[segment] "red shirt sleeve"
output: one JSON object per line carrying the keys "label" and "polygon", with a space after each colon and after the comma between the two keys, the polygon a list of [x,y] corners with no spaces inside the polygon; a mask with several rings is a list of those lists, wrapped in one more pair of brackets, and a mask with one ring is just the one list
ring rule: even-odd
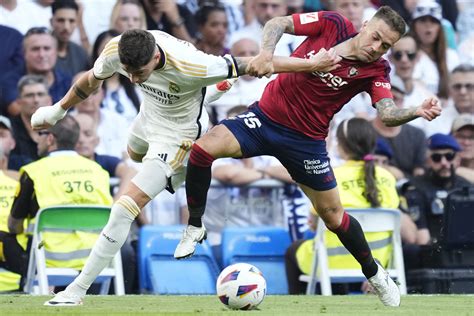
{"label": "red shirt sleeve", "polygon": [[294,26],[295,31],[295,35],[308,35],[306,36],[315,35],[319,35],[324,27],[327,23],[323,18],[323,11],[319,12],[314,12],[298,14],[294,14],[292,15]]}
{"label": "red shirt sleeve", "polygon": [[301,35],[312,36],[319,35],[324,32],[326,34],[337,34],[338,37],[354,33],[355,31],[351,22],[339,13],[331,11],[320,11],[316,12],[297,14],[292,15],[295,31],[295,35]]}
{"label": "red shirt sleeve", "polygon": [[377,103],[379,101],[384,98],[388,98],[393,99],[393,96],[391,92],[391,86],[389,81],[388,78],[387,78],[383,76],[379,76],[381,77],[377,77],[372,81],[371,86],[367,92],[368,92],[371,98],[373,104]]}

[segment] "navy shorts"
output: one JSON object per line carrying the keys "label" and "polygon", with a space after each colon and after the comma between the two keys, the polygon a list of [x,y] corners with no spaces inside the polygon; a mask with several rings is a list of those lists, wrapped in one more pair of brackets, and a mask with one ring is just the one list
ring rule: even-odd
{"label": "navy shorts", "polygon": [[325,140],[315,140],[303,134],[272,121],[259,109],[257,102],[250,107],[248,111],[236,117],[223,120],[219,124],[225,125],[234,135],[239,143],[244,157],[251,157],[263,155],[268,155],[276,157],[288,171],[294,180],[311,188],[318,191],[325,191],[333,188],[337,185],[333,171],[330,165],[330,160],[327,153],[326,144]]}

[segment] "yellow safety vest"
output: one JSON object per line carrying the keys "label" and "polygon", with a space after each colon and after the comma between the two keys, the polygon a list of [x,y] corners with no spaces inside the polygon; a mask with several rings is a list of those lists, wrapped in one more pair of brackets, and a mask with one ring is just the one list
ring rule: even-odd
{"label": "yellow safety vest", "polygon": [[[78,155],[68,155],[59,153],[53,156],[46,157],[22,167],[20,173],[26,172],[34,184],[34,191],[40,208],[56,205],[92,204],[101,205],[112,205],[112,197],[109,190],[109,175],[100,165],[93,161]],[[44,245],[47,267],[62,267],[80,269],[82,268],[100,232],[95,233],[76,231],[55,231],[44,231],[42,237]]]}
{"label": "yellow safety vest", "polygon": [[[342,204],[346,208],[371,208],[370,204],[364,196],[365,186],[363,164],[365,163],[361,161],[348,161],[343,165],[333,169],[338,183],[338,188]],[[345,248],[334,233],[327,231],[325,235],[325,242],[328,252],[329,269],[359,269],[360,265]],[[379,192],[380,207],[394,209],[398,208],[400,201],[396,188],[396,180],[392,174],[384,168],[376,166],[376,184]],[[373,256],[379,260],[384,267],[387,267],[390,260],[392,251],[391,240],[391,232],[380,232],[376,233],[364,233],[372,252]],[[311,270],[311,266],[314,255],[314,240],[307,240],[301,244],[296,253],[296,257],[299,267],[303,273],[309,274]]]}
{"label": "yellow safety vest", "polygon": [[[5,174],[4,172],[0,170],[0,230],[3,231],[8,232],[8,223],[7,225],[8,218],[16,190],[19,183]],[[0,268],[0,292],[19,290],[21,276],[17,274],[4,269]],[[27,238],[25,234],[17,234],[17,239],[21,246],[26,250]],[[3,243],[0,243],[0,261],[4,261]]]}

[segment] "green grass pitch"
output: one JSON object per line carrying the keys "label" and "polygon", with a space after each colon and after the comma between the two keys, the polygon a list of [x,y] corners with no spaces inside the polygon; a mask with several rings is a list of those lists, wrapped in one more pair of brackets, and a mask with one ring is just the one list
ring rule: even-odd
{"label": "green grass pitch", "polygon": [[398,308],[392,308],[384,307],[375,296],[358,295],[325,297],[319,296],[267,296],[257,311],[231,311],[221,304],[216,296],[171,296],[129,295],[120,297],[116,296],[87,296],[83,306],[69,307],[53,307],[43,306],[44,301],[52,297],[40,296],[16,295],[0,295],[0,315],[6,316],[17,315],[99,315],[103,316],[112,315],[211,315],[243,315],[248,313],[253,316],[264,315],[347,315],[351,316],[374,315],[414,315],[419,316],[430,315],[454,315],[459,316],[474,315],[474,295],[432,295],[416,296],[412,295],[402,297],[402,305]]}

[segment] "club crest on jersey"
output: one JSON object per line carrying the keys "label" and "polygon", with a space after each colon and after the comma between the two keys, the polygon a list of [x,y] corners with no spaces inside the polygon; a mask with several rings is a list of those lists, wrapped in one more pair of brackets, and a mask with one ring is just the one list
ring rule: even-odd
{"label": "club crest on jersey", "polygon": [[173,93],[178,93],[180,92],[180,88],[176,83],[170,82],[169,85],[169,91]]}
{"label": "club crest on jersey", "polygon": [[355,67],[351,67],[348,72],[349,77],[353,77],[357,75],[358,75],[358,69]]}

